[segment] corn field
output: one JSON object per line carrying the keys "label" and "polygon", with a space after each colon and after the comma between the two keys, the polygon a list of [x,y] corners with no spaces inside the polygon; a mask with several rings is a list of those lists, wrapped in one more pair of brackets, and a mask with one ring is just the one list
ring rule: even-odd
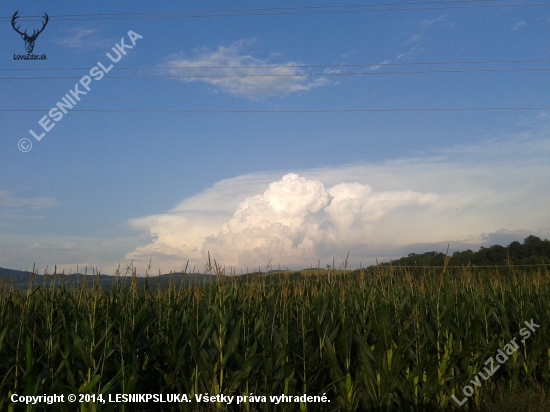
{"label": "corn field", "polygon": [[[55,285],[56,279],[20,290],[5,282],[0,287],[0,410],[119,411],[165,410],[322,411],[415,411],[478,410],[484,398],[493,396],[497,386],[512,391],[550,383],[550,337],[547,320],[550,313],[550,274],[547,270],[493,269],[481,275],[472,268],[428,269],[413,274],[406,269],[381,267],[371,270],[339,275],[320,274],[293,278],[287,274],[264,276],[220,276],[216,282],[205,284],[175,277],[167,288],[154,287],[154,278],[141,286],[135,281],[103,287],[98,284]],[[24,406],[9,402],[12,393],[23,395],[62,394],[186,394],[194,402],[156,404],[120,403],[42,404]],[[475,392],[460,409],[450,397],[464,398],[462,390],[490,357],[517,335],[524,322],[533,319],[540,327],[491,378],[474,387]],[[268,402],[218,403],[195,403],[195,394],[214,394],[267,396]],[[269,395],[326,395],[331,403],[269,403]]]}

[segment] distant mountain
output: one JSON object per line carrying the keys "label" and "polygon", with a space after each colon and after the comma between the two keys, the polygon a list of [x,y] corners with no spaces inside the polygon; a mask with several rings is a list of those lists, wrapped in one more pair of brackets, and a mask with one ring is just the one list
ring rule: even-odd
{"label": "distant mountain", "polygon": [[[13,282],[14,286],[27,286],[31,280],[35,286],[45,282],[47,283],[53,280],[52,274],[47,275],[33,274],[32,271],[24,271],[2,268],[0,268],[0,281],[5,280]],[[76,274],[66,275],[57,274],[56,279],[56,283],[68,286],[84,282],[91,286],[98,280],[98,275],[92,275]],[[158,283],[163,287],[169,286],[171,280],[175,285],[180,283],[182,279],[182,273],[173,273],[171,274],[164,274],[160,276],[150,276],[148,280],[151,286],[156,287]],[[195,273],[187,274],[183,277],[187,285],[196,282],[202,283],[214,281],[217,277],[214,275]],[[102,287],[110,287],[116,281],[122,281],[130,284],[132,276],[120,277],[100,274],[99,279]],[[138,285],[144,285],[147,280],[145,277],[136,277]]]}
{"label": "distant mountain", "polygon": [[27,281],[29,280],[31,275],[32,275],[32,272],[28,271],[23,271],[10,269],[0,268],[0,279],[7,278],[7,277],[11,278],[15,280],[21,280],[22,282]]}

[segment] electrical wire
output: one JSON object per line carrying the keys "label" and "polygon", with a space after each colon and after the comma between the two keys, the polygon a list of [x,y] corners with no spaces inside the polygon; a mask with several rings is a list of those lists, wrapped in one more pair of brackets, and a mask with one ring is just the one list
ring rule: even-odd
{"label": "electrical wire", "polygon": [[[395,3],[362,4],[346,6],[341,5],[325,6],[304,6],[292,8],[266,8],[197,10],[180,10],[156,12],[130,13],[107,13],[99,14],[55,15],[49,16],[51,20],[62,21],[77,20],[81,21],[96,20],[153,20],[166,19],[189,18],[234,17],[257,16],[274,16],[289,15],[359,13],[403,11],[436,10],[494,8],[541,7],[550,6],[549,2],[511,4],[473,4],[452,6],[456,3],[490,3],[495,1],[487,0],[457,0],[444,2],[438,1]],[[43,16],[27,16],[19,18],[19,21],[32,21],[43,18]],[[10,21],[12,16],[2,16],[0,20]],[[430,7],[392,7],[392,6],[423,6],[427,5]],[[373,9],[368,7],[389,7],[384,9]],[[349,10],[344,8],[363,8],[358,10]],[[203,14],[181,14],[183,13],[205,13]],[[450,5],[446,7],[440,7]]]}
{"label": "electrical wire", "polygon": [[[515,64],[542,63],[549,63],[550,59],[529,59],[527,60],[498,60],[476,61],[459,61],[437,62],[426,62],[382,63],[343,64],[309,65],[294,64],[278,65],[244,66],[190,66],[180,67],[176,66],[156,67],[114,67],[112,71],[123,70],[177,70],[226,69],[268,69],[291,68],[351,68],[385,66],[394,67],[428,65],[466,65],[470,64],[474,65],[485,64],[489,65],[496,64],[506,64],[511,63]],[[76,70],[89,70],[89,67],[58,67],[56,68],[0,68],[0,71],[53,71]]]}
{"label": "electrical wire", "polygon": [[[367,76],[390,75],[433,74],[479,73],[512,72],[543,72],[550,71],[550,68],[511,68],[507,69],[468,69],[446,70],[407,71],[381,72],[374,72],[328,73],[307,73],[285,74],[243,74],[221,75],[155,75],[115,76],[105,76],[104,79],[152,79],[156,78],[167,79],[188,79],[190,80],[208,78],[236,78],[259,77],[291,77],[302,78],[310,76],[326,77],[335,76]],[[82,77],[76,76],[42,76],[38,77],[0,77],[0,80],[48,80],[71,79],[79,79]]]}
{"label": "electrical wire", "polygon": [[[550,110],[550,106],[543,106],[539,107],[473,107],[451,108],[406,108],[384,109],[330,109],[308,110],[209,110],[202,110],[152,109],[79,109],[71,110],[71,112],[92,113],[161,113],[184,114],[216,113],[217,114],[265,114],[308,113],[314,114],[319,113],[362,113],[407,112],[446,112],[469,111],[522,111],[545,110]],[[0,109],[0,112],[46,112],[51,109]]]}

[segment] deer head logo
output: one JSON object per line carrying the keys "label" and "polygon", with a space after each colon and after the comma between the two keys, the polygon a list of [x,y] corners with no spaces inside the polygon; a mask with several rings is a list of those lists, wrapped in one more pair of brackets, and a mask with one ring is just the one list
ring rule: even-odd
{"label": "deer head logo", "polygon": [[28,54],[32,53],[34,48],[35,42],[40,33],[44,30],[49,20],[48,15],[44,12],[45,20],[41,29],[39,30],[34,30],[31,36],[28,35],[26,29],[23,33],[19,29],[20,25],[16,27],[16,20],[19,16],[18,15],[18,11],[16,11],[12,18],[11,22],[12,26],[16,32],[20,34],[22,38],[25,42],[25,46]]}

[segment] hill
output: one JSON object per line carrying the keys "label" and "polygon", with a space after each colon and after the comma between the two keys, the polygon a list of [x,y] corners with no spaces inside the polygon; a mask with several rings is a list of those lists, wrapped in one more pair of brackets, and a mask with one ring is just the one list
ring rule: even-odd
{"label": "hill", "polygon": [[[550,264],[550,241],[546,239],[542,240],[535,236],[530,235],[521,243],[516,241],[505,247],[498,245],[487,247],[481,247],[476,253],[470,249],[459,252],[455,252],[449,257],[448,266],[472,266],[515,265]],[[432,251],[419,254],[411,253],[407,256],[393,261],[380,263],[379,266],[443,266],[445,262],[445,254],[440,252]],[[18,286],[28,285],[32,277],[34,285],[43,283],[52,278],[51,275],[40,275],[31,271],[23,271],[11,269],[0,268],[0,279],[8,279]],[[58,281],[68,285],[84,282],[91,286],[98,279],[97,275],[72,274],[70,275],[58,276]],[[173,273],[149,277],[149,281],[152,286],[159,284],[163,287],[168,286],[171,280],[179,283],[182,273]],[[198,282],[203,283],[215,280],[215,275],[194,273],[185,275],[186,283]],[[108,275],[100,275],[99,278],[102,286],[111,286],[117,277]],[[275,277],[279,274],[280,270],[273,270],[266,273],[253,273],[248,276],[261,275],[271,275]],[[146,277],[136,277],[138,284],[145,284]],[[118,277],[120,281],[131,282],[131,277]],[[292,271],[293,277],[300,277],[302,273]],[[310,269],[302,269],[306,271]]]}
{"label": "hill", "polygon": [[[56,284],[62,284],[66,286],[76,286],[77,284],[84,283],[91,287],[99,279],[100,283],[102,287],[111,287],[115,281],[131,284],[132,276],[121,276],[99,275],[95,275],[76,274],[64,275],[58,274],[55,279]],[[13,283],[14,286],[21,287],[27,286],[31,280],[34,285],[46,284],[50,285],[53,279],[53,275],[42,275],[28,271],[24,271],[2,268],[0,268],[0,280],[4,279]],[[182,278],[182,273],[174,273],[170,274],[164,274],[159,276],[141,277],[136,277],[136,281],[140,286],[144,285],[148,280],[151,286],[156,287],[158,283],[163,288],[168,286],[171,281],[179,284]],[[189,273],[184,275],[186,284],[201,283],[210,282],[216,279],[216,275],[193,273]]]}
{"label": "hill", "polygon": [[[550,241],[546,239],[542,240],[532,235],[524,239],[523,244],[516,241],[505,247],[499,245],[495,245],[488,247],[482,247],[476,252],[469,249],[461,252],[455,252],[449,257],[448,266],[465,266],[469,265],[480,266],[505,265],[507,264],[516,265],[550,264]],[[445,253],[432,251],[420,254],[412,253],[405,257],[389,262],[379,264],[385,266],[393,265],[394,266],[443,266],[445,259]]]}

